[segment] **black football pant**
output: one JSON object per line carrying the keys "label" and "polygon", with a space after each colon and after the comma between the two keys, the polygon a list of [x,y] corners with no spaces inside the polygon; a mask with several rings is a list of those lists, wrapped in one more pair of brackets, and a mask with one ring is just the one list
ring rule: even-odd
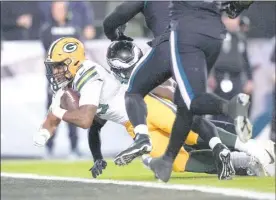
{"label": "black football pant", "polygon": [[127,113],[131,122],[134,127],[140,124],[146,124],[147,109],[144,101],[144,97],[151,91],[156,87],[166,81],[172,76],[170,66],[170,58],[169,43],[170,42],[166,41],[154,47],[143,56],[134,69],[130,78],[127,91],[125,95]]}
{"label": "black football pant", "polygon": [[172,69],[175,79],[178,85],[174,99],[178,109],[176,119],[172,131],[169,144],[164,156],[164,157],[169,159],[171,158],[175,159],[183,142],[192,126],[192,124],[195,120],[190,120],[195,118],[200,129],[195,131],[199,133],[204,131],[205,132],[203,140],[208,142],[213,136],[219,136],[214,124],[203,118],[194,115],[216,114],[220,114],[223,112],[222,108],[225,101],[211,94],[206,93],[206,81],[208,72],[210,71],[218,56],[220,51],[222,41],[221,39],[208,36],[203,33],[192,32],[191,30],[182,29],[182,26],[178,26],[178,22],[172,20],[171,25],[170,45]]}

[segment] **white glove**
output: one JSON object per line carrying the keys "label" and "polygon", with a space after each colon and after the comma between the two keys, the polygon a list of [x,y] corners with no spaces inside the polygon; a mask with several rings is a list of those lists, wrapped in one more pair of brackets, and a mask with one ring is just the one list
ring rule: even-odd
{"label": "white glove", "polygon": [[50,132],[46,129],[41,129],[38,131],[39,132],[35,134],[33,138],[34,145],[39,147],[43,147],[49,139],[51,137]]}
{"label": "white glove", "polygon": [[52,103],[50,109],[54,115],[60,119],[62,119],[63,116],[67,110],[61,108],[60,106],[60,102],[61,98],[64,93],[64,91],[65,90],[62,89],[58,90],[55,94],[52,99]]}

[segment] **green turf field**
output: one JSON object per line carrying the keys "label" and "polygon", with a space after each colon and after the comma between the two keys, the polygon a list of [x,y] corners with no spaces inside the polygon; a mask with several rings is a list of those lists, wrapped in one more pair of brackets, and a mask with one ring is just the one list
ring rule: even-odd
{"label": "green turf field", "polygon": [[[89,169],[92,165],[92,161],[53,161],[35,160],[37,161],[29,160],[13,160],[15,161],[7,160],[1,160],[1,172],[20,173],[29,173],[41,175],[46,175],[70,177],[92,178]],[[189,173],[173,173],[170,183],[184,184],[197,185],[214,186],[228,188],[236,188],[243,189],[266,192],[271,192],[275,193],[275,177],[240,177],[236,176],[232,181],[219,181],[215,175]],[[112,161],[108,161],[107,169],[104,172],[100,177],[100,179],[126,180],[133,181],[156,181],[152,172],[144,167],[138,159],[127,166],[121,167],[116,166]]]}

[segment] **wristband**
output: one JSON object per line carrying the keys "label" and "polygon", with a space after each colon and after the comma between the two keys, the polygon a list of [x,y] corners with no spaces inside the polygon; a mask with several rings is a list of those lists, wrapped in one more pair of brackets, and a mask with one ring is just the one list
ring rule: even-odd
{"label": "wristband", "polygon": [[57,108],[52,109],[52,113],[57,117],[62,120],[62,119],[64,115],[64,114],[68,111],[59,107],[55,107]]}

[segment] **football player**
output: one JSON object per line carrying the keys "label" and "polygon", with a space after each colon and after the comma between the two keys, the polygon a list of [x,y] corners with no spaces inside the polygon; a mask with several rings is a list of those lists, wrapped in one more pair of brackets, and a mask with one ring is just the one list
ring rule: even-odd
{"label": "football player", "polygon": [[[34,141],[37,146],[43,146],[51,136],[61,120],[72,123],[81,128],[90,128],[90,132],[99,129],[100,125],[98,118],[105,121],[109,120],[125,126],[131,136],[134,137],[133,128],[127,116],[124,104],[124,97],[125,89],[117,79],[108,71],[101,66],[91,61],[85,59],[83,44],[79,41],[73,38],[61,38],[53,43],[50,48],[45,63],[47,70],[48,79],[56,93],[47,117],[38,133],[34,136]],[[151,94],[145,98],[149,109],[148,123],[150,124],[150,133],[153,140],[153,150],[150,156],[155,157],[159,156],[163,153],[168,142],[172,125],[175,118],[174,105],[168,101]],[[141,51],[137,46],[130,42],[115,42],[110,47],[108,51],[108,62],[112,67],[114,74],[120,75],[124,74],[126,80],[129,73],[133,67],[139,60],[142,55]],[[64,87],[72,87],[80,93],[79,108],[72,111],[68,111],[60,108],[60,99],[63,93]],[[186,150],[182,147],[174,164],[174,171],[184,171],[189,155]],[[105,166],[105,162],[102,161],[102,157],[99,151],[100,143],[97,141],[95,145],[89,144],[91,149],[96,148],[92,151],[95,159],[95,166]],[[185,143],[195,145],[200,140],[198,134],[191,132]],[[251,151],[250,144],[242,146],[240,141],[237,138],[233,143],[233,147],[242,150]],[[90,139],[98,136],[95,134],[89,134]],[[126,60],[122,60],[122,54],[123,53]],[[152,92],[158,93],[158,89]],[[95,122],[94,126],[91,125],[94,120]],[[218,175],[223,177],[223,174]],[[113,67],[117,64],[117,67]]]}
{"label": "football player", "polygon": [[[199,93],[198,91],[205,90],[205,75],[206,71],[204,68],[202,58],[207,57],[209,67],[215,60],[216,56],[219,51],[219,40],[212,33],[217,33],[217,26],[220,21],[217,17],[224,10],[233,16],[240,13],[242,9],[237,9],[228,2],[223,5],[224,9],[220,10],[213,1],[197,2],[186,2],[188,9],[182,12],[183,5],[174,6],[176,10],[172,9],[168,2],[144,1],[137,1],[133,2],[124,2],[117,7],[105,19],[103,23],[105,35],[112,41],[117,40],[132,40],[119,31],[119,27],[125,24],[136,15],[140,13],[144,15],[147,26],[153,34],[154,38],[150,43],[151,48],[136,66],[130,79],[128,88],[125,94],[127,113],[133,126],[136,137],[132,145],[117,155],[118,158],[122,159],[126,158],[124,162],[130,163],[135,158],[151,151],[152,147],[150,138],[148,134],[147,117],[147,109],[144,98],[149,92],[172,76],[172,71],[174,72],[174,79],[179,83],[179,73],[175,70],[170,69],[172,65],[170,63],[170,54],[175,53],[174,49],[170,47],[169,37],[170,33],[168,27],[170,19],[168,13],[173,17],[188,16],[183,24],[177,28],[191,33],[178,38],[187,40],[177,43],[187,45],[187,47],[179,49],[180,53],[185,53],[185,70],[180,73],[180,77],[186,77],[185,81],[186,91],[185,95],[189,105],[191,102],[191,109],[186,109],[180,94],[183,90],[183,83],[178,85],[181,90],[177,89],[175,95],[175,102],[178,106],[176,115],[178,116],[175,121],[167,150],[162,159],[155,159],[152,163],[152,168],[156,167],[155,171],[159,176],[161,180],[166,181],[169,179],[173,161],[176,157],[182,144],[192,127],[191,126],[195,117],[199,127],[204,135],[204,140],[209,141],[212,148],[218,159],[216,159],[219,168],[229,170],[231,163],[227,162],[230,152],[221,142],[219,138],[214,124],[200,116],[207,114],[225,114],[234,119],[236,130],[241,139],[246,141],[250,138],[252,131],[247,112],[249,104],[249,97],[243,94],[239,94],[229,101],[226,101],[208,93],[203,94],[203,97],[197,98]],[[173,62],[180,63],[183,59],[178,57]],[[199,29],[201,31],[198,38],[195,35]],[[196,42],[201,45],[202,39],[205,43],[199,47]],[[160,168],[165,173],[157,173]],[[203,47],[206,54],[201,53]],[[208,32],[210,37],[204,37]],[[176,56],[180,55],[177,51]],[[174,1],[170,1],[173,5]],[[210,43],[216,41],[217,43]]]}

